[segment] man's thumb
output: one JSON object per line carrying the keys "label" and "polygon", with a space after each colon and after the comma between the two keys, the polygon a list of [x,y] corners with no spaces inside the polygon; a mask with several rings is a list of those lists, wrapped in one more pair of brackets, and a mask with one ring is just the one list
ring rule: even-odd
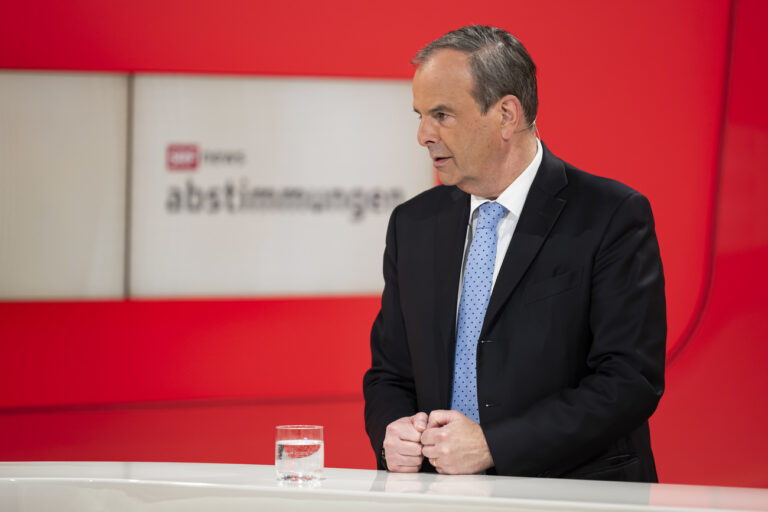
{"label": "man's thumb", "polygon": [[428,419],[426,413],[420,412],[411,417],[411,422],[414,427],[420,432],[422,432],[426,429],[427,425],[427,421]]}
{"label": "man's thumb", "polygon": [[443,410],[435,410],[430,413],[428,420],[428,428],[440,427],[447,424],[451,422],[453,418],[453,411]]}

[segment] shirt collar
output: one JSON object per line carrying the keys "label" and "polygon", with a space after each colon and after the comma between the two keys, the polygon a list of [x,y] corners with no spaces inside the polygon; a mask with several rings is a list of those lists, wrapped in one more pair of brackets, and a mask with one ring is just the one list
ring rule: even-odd
{"label": "shirt collar", "polygon": [[[526,168],[498,197],[496,201],[504,207],[517,218],[519,218],[526,198],[531,185],[539,169],[543,156],[543,151],[541,142],[537,138],[537,151],[532,161]],[[484,203],[491,201],[489,199],[474,195],[471,195],[470,212],[470,219],[472,219],[478,207]]]}

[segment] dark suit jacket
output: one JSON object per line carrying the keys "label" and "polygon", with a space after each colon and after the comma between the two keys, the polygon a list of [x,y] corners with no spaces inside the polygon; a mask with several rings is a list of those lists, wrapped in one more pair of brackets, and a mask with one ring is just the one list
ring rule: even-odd
{"label": "dark suit jacket", "polygon": [[[646,198],[621,183],[587,174],[558,159],[545,148],[543,157],[492,292],[477,349],[477,381],[480,421],[498,474],[638,481],[657,481],[647,421],[663,393],[666,328],[666,314],[663,272],[650,205]],[[450,407],[458,289],[469,214],[469,195],[454,187],[438,186],[396,207],[389,222],[384,259],[384,287],[381,310],[374,323],[371,335],[372,364],[364,378],[366,428],[379,461],[387,424],[401,417]],[[422,469],[432,469],[426,460]]]}

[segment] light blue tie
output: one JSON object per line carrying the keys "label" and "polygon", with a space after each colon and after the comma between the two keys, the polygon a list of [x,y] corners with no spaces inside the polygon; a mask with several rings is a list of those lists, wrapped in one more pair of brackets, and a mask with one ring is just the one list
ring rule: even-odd
{"label": "light blue tie", "polygon": [[459,411],[469,418],[479,423],[476,365],[477,344],[484,319],[491,292],[497,244],[497,224],[507,211],[503,206],[495,202],[487,202],[480,206],[477,222],[466,263],[459,309],[456,349],[454,367],[451,409]]}

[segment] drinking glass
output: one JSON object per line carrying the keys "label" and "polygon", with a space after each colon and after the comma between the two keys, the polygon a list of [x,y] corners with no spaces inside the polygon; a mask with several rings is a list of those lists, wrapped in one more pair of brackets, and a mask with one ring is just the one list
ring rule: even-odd
{"label": "drinking glass", "polygon": [[279,480],[313,480],[321,477],[324,463],[324,450],[323,427],[311,425],[285,425],[276,427],[275,460],[276,473]]}

